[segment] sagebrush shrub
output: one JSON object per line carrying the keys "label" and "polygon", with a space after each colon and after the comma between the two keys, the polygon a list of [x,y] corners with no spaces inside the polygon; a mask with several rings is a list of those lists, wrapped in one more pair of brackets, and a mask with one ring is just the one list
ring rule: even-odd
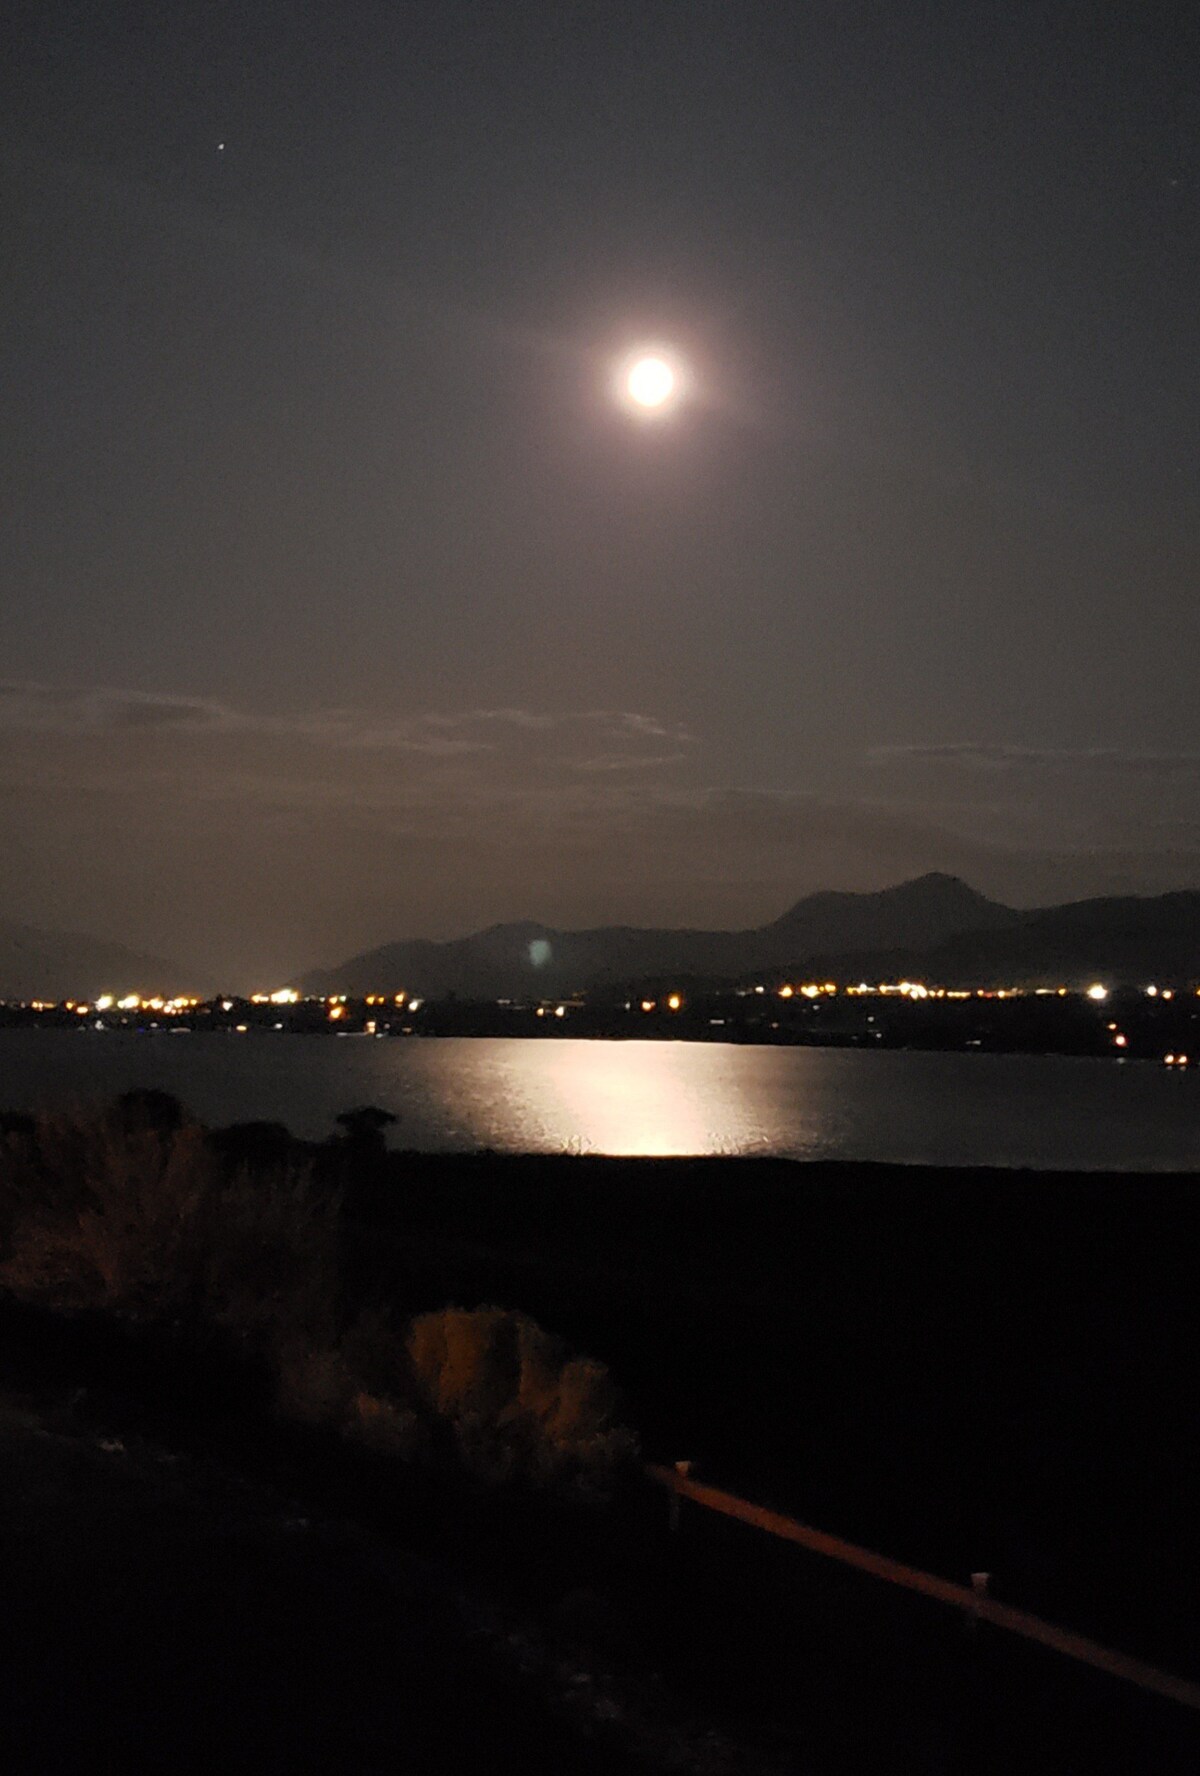
{"label": "sagebrush shrub", "polygon": [[409,1330],[408,1351],[415,1380],[428,1408],[449,1427],[462,1461],[478,1477],[493,1483],[516,1477],[592,1492],[606,1491],[620,1468],[636,1454],[636,1438],[618,1422],[619,1397],[603,1364],[572,1355],[525,1314],[489,1306],[471,1311],[455,1308],[417,1317]]}
{"label": "sagebrush shrub", "polygon": [[317,1194],[306,1169],[292,1165],[256,1175],[222,1170],[201,1128],[185,1122],[176,1128],[150,1128],[107,1113],[36,1118],[33,1134],[0,1142],[0,1285],[19,1298],[59,1308],[108,1310],[125,1317],[210,1325],[258,1343],[333,1336],[340,1271],[337,1203]]}

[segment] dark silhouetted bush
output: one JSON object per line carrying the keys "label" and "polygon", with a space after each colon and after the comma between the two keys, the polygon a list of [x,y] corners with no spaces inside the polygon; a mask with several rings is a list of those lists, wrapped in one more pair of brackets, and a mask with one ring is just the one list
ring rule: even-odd
{"label": "dark silhouetted bush", "polygon": [[252,1174],[221,1167],[200,1126],[134,1110],[126,1099],[111,1113],[38,1117],[32,1135],[0,1140],[0,1285],[18,1298],[57,1308],[106,1310],[128,1318],[208,1326],[262,1346],[328,1339],[335,1333],[340,1271],[337,1203],[315,1192],[305,1168],[291,1165]]}

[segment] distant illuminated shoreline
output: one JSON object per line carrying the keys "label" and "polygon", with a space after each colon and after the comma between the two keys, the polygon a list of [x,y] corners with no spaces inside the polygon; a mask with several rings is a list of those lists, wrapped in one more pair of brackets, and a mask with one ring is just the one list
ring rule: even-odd
{"label": "distant illuminated shoreline", "polygon": [[1193,983],[1138,985],[943,986],[905,979],[895,982],[790,981],[733,986],[640,984],[545,1000],[426,998],[408,993],[307,996],[292,988],[211,998],[106,993],[91,999],[0,1001],[0,1028],[232,1034],[355,1035],[370,1038],[458,1036],[609,1039],[651,1038],[785,1045],[1077,1054],[1156,1061],[1185,1070],[1200,1060],[1200,989]]}

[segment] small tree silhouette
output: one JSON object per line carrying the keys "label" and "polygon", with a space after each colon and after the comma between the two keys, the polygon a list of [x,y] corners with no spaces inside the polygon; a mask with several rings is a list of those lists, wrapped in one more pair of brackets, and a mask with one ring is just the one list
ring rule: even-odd
{"label": "small tree silhouette", "polygon": [[358,1107],[339,1114],[335,1120],[341,1132],[340,1138],[356,1158],[380,1158],[386,1152],[386,1130],[398,1120],[394,1114],[377,1106],[368,1105]]}
{"label": "small tree silhouette", "polygon": [[145,1133],[166,1136],[181,1130],[188,1118],[178,1098],[162,1090],[145,1088],[127,1090],[116,1098],[110,1112],[113,1124],[125,1134]]}

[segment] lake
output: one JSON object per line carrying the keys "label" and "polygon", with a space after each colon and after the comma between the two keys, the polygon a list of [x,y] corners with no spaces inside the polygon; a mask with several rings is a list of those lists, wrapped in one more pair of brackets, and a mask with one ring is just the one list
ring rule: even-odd
{"label": "lake", "polygon": [[0,1031],[0,1108],[26,1109],[96,1102],[138,1085],[171,1091],[206,1123],[271,1119],[310,1139],[327,1136],[339,1111],[364,1103],[377,1103],[398,1115],[391,1145],[429,1151],[476,1149],[633,1155],[768,1155],[795,1158],[1087,1170],[1200,1171],[1200,1072],[1100,1059],[748,1046],[688,1042],[268,1036],[64,1031]]}

